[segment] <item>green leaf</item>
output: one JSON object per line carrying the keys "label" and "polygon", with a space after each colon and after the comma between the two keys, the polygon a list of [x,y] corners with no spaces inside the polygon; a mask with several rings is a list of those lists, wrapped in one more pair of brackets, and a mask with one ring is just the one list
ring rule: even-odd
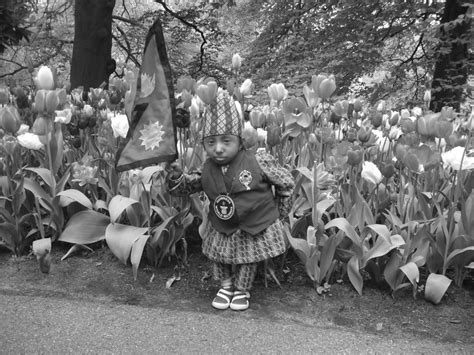
{"label": "green leaf", "polygon": [[441,300],[450,285],[452,281],[444,275],[431,273],[428,277],[426,282],[425,289],[425,299],[437,305]]}
{"label": "green leaf", "polygon": [[108,216],[92,210],[85,210],[77,213],[72,216],[58,239],[60,241],[78,244],[90,244],[104,239],[106,227],[110,223],[110,219]]}
{"label": "green leaf", "polygon": [[25,168],[25,170],[31,171],[35,173],[42,178],[45,183],[51,188],[55,188],[56,183],[53,176],[52,172],[48,169],[44,168]]}
{"label": "green leaf", "polygon": [[65,207],[72,203],[73,202],[77,202],[82,205],[89,209],[92,209],[92,205],[91,201],[87,198],[87,196],[80,191],[75,189],[69,189],[57,193],[57,196],[59,196],[59,203],[61,207]]}
{"label": "green leaf", "polygon": [[151,235],[147,234],[145,235],[140,235],[135,241],[132,246],[132,248],[130,257],[131,261],[134,280],[137,280],[137,277],[138,269],[142,256],[144,248],[150,236]]}
{"label": "green leaf", "polygon": [[361,275],[360,272],[359,264],[359,260],[356,255],[353,255],[349,261],[347,265],[347,270],[349,278],[352,284],[356,290],[359,294],[360,295],[362,295],[363,284],[363,280]]}
{"label": "green leaf", "polygon": [[[474,251],[474,246],[470,246],[462,249],[457,249],[451,252],[448,256],[446,260],[446,266],[448,266],[452,261],[454,257],[463,253],[470,252]],[[467,265],[467,262],[466,263]]]}
{"label": "green leaf", "polygon": [[119,195],[115,195],[111,200],[109,204],[109,209],[110,219],[112,222],[116,222],[125,209],[134,204],[138,204],[138,201],[130,198]]}
{"label": "green leaf", "polygon": [[[141,236],[148,231],[148,228],[142,227],[138,227],[116,223],[114,224],[109,224],[106,229],[105,234],[105,239],[109,247],[112,252],[122,263],[126,265],[131,252],[132,247],[136,240]],[[136,262],[137,255],[135,255],[134,257]]]}
{"label": "green leaf", "polygon": [[346,218],[339,217],[332,220],[325,225],[325,229],[330,229],[328,228],[336,227],[342,230],[346,235],[350,239],[351,239],[356,250],[356,254],[360,259],[362,256],[362,249],[360,245],[361,241],[359,236],[353,227]]}
{"label": "green leaf", "polygon": [[417,265],[413,262],[410,262],[400,267],[400,270],[405,274],[412,285],[415,286],[418,284],[419,280],[419,269]]}
{"label": "green leaf", "polygon": [[35,181],[27,177],[25,177],[24,182],[24,188],[32,192],[35,197],[40,199],[40,203],[41,203],[41,199],[48,201],[52,201],[52,197],[42,188],[40,184],[39,184]]}
{"label": "green leaf", "polygon": [[85,245],[79,244],[74,244],[68,251],[61,259],[61,261],[62,261],[74,253],[81,250],[86,250],[90,252],[93,252],[93,249]]}
{"label": "green leaf", "polygon": [[401,254],[396,251],[391,256],[384,269],[384,277],[386,281],[389,285],[393,292],[395,291],[398,285],[401,281],[399,276],[400,274],[399,268],[401,263],[403,259]]}

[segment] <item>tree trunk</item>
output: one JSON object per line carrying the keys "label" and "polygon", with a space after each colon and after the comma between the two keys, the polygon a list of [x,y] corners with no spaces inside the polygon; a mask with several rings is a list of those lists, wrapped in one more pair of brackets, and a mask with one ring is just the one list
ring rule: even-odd
{"label": "tree trunk", "polygon": [[71,89],[83,86],[85,90],[98,87],[104,83],[107,88],[109,76],[114,69],[115,60],[111,59],[112,35],[112,15],[115,4],[115,0],[76,0],[74,16],[75,20],[75,31],[71,69]]}
{"label": "tree trunk", "polygon": [[[444,106],[450,106],[458,111],[463,97],[463,89],[467,80],[467,71],[469,59],[468,49],[471,41],[470,34],[470,20],[467,15],[468,6],[462,6],[463,0],[446,0],[439,35],[440,42],[438,50],[438,54],[433,75],[432,90],[432,100],[429,108],[435,112],[439,112]],[[464,20],[457,23],[452,23],[461,15],[465,15]]]}

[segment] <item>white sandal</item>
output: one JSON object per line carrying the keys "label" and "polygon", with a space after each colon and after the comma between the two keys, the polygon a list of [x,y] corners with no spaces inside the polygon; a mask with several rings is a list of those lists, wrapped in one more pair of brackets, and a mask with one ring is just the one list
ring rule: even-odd
{"label": "white sandal", "polygon": [[234,293],[232,290],[224,289],[226,288],[221,288],[217,293],[215,298],[213,299],[212,304],[213,307],[220,310],[224,310],[230,307],[232,297],[233,297]]}
{"label": "white sandal", "polygon": [[231,309],[237,311],[245,310],[249,308],[249,303],[248,298],[249,300],[250,296],[249,292],[237,291],[235,291],[230,306]]}

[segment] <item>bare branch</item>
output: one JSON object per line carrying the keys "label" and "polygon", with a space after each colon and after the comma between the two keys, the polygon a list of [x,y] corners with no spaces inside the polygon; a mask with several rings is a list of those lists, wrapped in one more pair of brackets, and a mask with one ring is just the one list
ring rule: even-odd
{"label": "bare branch", "polygon": [[202,42],[200,48],[200,61],[199,70],[197,71],[201,71],[203,67],[204,57],[204,47],[207,42],[207,41],[203,32],[195,25],[182,18],[179,16],[166,5],[165,1],[160,0],[156,0],[154,1],[160,4],[161,4],[165,11],[173,16],[173,17],[177,19],[187,26],[192,28],[197,32],[199,33],[202,39]]}

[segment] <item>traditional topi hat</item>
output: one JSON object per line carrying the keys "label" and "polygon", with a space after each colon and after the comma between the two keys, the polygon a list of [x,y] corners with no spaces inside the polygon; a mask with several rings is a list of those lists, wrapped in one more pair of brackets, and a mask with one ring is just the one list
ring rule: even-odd
{"label": "traditional topi hat", "polygon": [[215,135],[230,135],[241,136],[242,130],[242,116],[239,111],[237,104],[226,90],[219,90],[216,94],[214,100],[209,100],[205,107],[203,114],[203,122],[202,126],[203,132],[203,138]]}

